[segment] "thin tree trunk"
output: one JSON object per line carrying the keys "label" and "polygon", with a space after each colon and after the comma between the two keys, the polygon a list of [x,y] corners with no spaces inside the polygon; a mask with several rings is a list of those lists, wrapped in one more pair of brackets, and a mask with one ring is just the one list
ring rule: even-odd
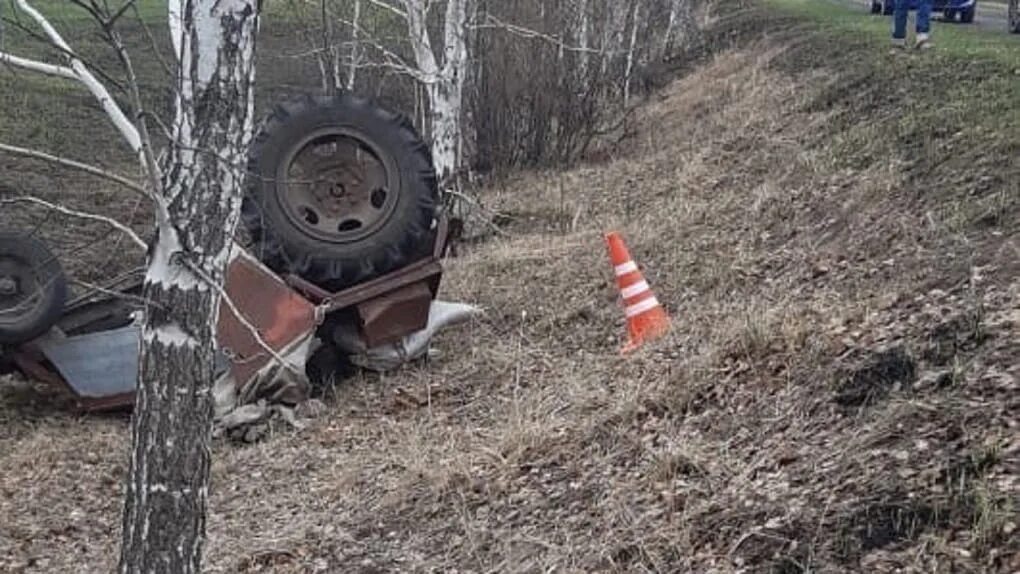
{"label": "thin tree trunk", "polygon": [[169,4],[171,36],[179,63],[174,131],[157,206],[158,235],[151,251],[143,292],[148,302],[143,329],[138,389],[132,425],[133,444],[123,517],[122,544],[119,569],[123,574],[200,572],[208,488],[216,323],[223,281],[240,208],[245,154],[253,132],[253,91],[259,0],[171,0]]}
{"label": "thin tree trunk", "polygon": [[637,41],[637,36],[639,25],[638,19],[640,7],[640,0],[634,0],[633,10],[631,18],[631,24],[632,28],[628,51],[624,76],[624,94],[623,101],[625,106],[629,104],[630,96],[631,84]]}
{"label": "thin tree trunk", "polygon": [[458,172],[460,165],[459,151],[461,138],[463,90],[467,72],[467,32],[466,28],[467,0],[449,0],[445,14],[442,52],[444,56],[443,64],[440,69],[429,36],[427,26],[427,8],[425,0],[404,0],[409,30],[409,37],[419,71],[427,81],[426,90],[429,104],[430,126],[429,133],[434,165],[441,182],[448,185]]}
{"label": "thin tree trunk", "polygon": [[678,46],[682,49],[688,48],[695,39],[699,28],[694,20],[693,0],[671,0],[669,20],[662,48],[663,54],[668,56],[671,51]]}
{"label": "thin tree trunk", "polygon": [[578,77],[583,81],[587,79],[590,62],[590,56],[589,52],[590,44],[589,40],[590,30],[589,0],[579,0],[580,22],[578,36],[578,44],[580,48],[578,67]]}
{"label": "thin tree trunk", "polygon": [[360,30],[361,0],[355,0],[352,24],[350,63],[346,83],[346,89],[351,92],[354,89],[358,68],[360,64]]}
{"label": "thin tree trunk", "polygon": [[628,13],[626,1],[621,0],[611,0],[606,7],[606,18],[603,38],[602,78],[610,78],[609,71],[617,53],[622,52],[624,33],[625,33]]}

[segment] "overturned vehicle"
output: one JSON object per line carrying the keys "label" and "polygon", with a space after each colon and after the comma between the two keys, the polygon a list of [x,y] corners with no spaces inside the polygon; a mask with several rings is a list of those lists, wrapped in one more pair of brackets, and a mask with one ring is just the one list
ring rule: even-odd
{"label": "overturned vehicle", "polygon": [[[219,356],[216,396],[218,417],[255,401],[294,404],[306,399],[314,383],[326,383],[353,366],[384,371],[426,354],[431,337],[444,326],[466,320],[478,311],[472,306],[436,301],[448,235],[448,222],[441,210],[436,178],[428,148],[407,119],[347,93],[332,97],[305,97],[279,105],[261,127],[249,154],[248,185],[242,209],[243,230],[251,240],[236,246],[228,268],[225,288],[231,304],[221,305],[217,333]],[[86,412],[131,407],[137,378],[140,326],[144,306],[141,275],[122,277],[70,301],[60,262],[41,240],[31,236],[3,231],[0,235],[0,372],[17,370],[29,377],[67,388]]]}

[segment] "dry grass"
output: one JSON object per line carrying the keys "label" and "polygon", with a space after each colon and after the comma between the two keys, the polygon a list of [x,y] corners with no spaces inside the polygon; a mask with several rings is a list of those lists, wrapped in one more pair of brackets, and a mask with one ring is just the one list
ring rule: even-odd
{"label": "dry grass", "polygon": [[[450,261],[443,297],[481,303],[488,317],[440,337],[442,357],[386,377],[360,376],[338,388],[331,412],[302,433],[282,433],[254,446],[217,445],[209,526],[209,572],[802,572],[911,571],[1012,572],[1020,568],[1017,540],[1020,451],[1017,394],[1020,284],[1009,271],[979,265],[1016,249],[1016,225],[977,226],[966,217],[948,230],[933,213],[949,208],[956,197],[915,194],[916,176],[891,157],[849,168],[841,150],[840,107],[816,105],[832,80],[820,71],[785,72],[781,63],[792,56],[778,40],[726,51],[641,109],[631,136],[618,144],[613,160],[560,173],[527,174],[489,190],[485,203],[509,217],[502,234]],[[21,572],[108,571],[116,551],[119,489],[128,434],[124,420],[71,419],[31,388],[5,394],[0,405],[0,570]],[[672,334],[627,360],[618,356],[623,324],[601,238],[608,229],[619,229],[676,323]],[[1015,198],[1009,182],[995,191]]]}

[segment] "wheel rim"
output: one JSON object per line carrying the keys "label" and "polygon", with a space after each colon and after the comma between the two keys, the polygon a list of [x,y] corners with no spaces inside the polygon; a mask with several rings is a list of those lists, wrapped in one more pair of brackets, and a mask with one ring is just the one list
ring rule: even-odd
{"label": "wheel rim", "polygon": [[34,313],[42,296],[42,282],[38,273],[29,262],[21,258],[0,253],[0,326],[5,327],[16,326]]}
{"label": "wheel rim", "polygon": [[311,237],[330,243],[349,243],[358,241],[374,233],[388,221],[397,207],[399,178],[394,160],[355,130],[342,127],[331,127],[312,132],[289,150],[276,175],[279,192],[276,196],[285,215],[298,228]]}

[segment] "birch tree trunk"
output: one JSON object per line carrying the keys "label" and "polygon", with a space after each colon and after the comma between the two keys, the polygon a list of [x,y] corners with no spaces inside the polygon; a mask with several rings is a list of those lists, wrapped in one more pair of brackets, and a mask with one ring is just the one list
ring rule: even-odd
{"label": "birch tree trunk", "polygon": [[624,106],[629,104],[633,70],[634,66],[635,52],[637,44],[637,38],[639,26],[639,22],[638,18],[641,4],[639,0],[634,0],[633,9],[631,17],[631,35],[627,54],[626,65],[624,74],[623,99]]}
{"label": "birch tree trunk", "polygon": [[603,53],[601,74],[603,78],[609,78],[609,71],[615,60],[615,55],[623,51],[624,37],[629,11],[627,2],[623,0],[612,0],[606,7],[602,46]]}
{"label": "birch tree trunk", "polygon": [[[360,64],[360,30],[361,0],[354,0],[352,24],[350,60],[346,82],[346,90],[353,91],[355,84],[357,75],[357,71]],[[337,59],[338,64],[340,59]]]}
{"label": "birch tree trunk", "polygon": [[590,43],[589,39],[590,33],[590,21],[589,0],[579,0],[578,5],[580,21],[578,35],[578,44],[580,48],[578,64],[578,78],[583,82],[588,78],[588,74],[590,62]]}
{"label": "birch tree trunk", "polygon": [[461,165],[460,152],[462,136],[463,91],[468,69],[466,16],[467,12],[467,0],[448,0],[445,14],[442,52],[443,60],[441,66],[437,59],[429,36],[426,0],[403,0],[407,15],[410,42],[421,77],[424,81],[430,110],[430,127],[429,134],[435,168],[441,182],[448,184],[457,174]]}
{"label": "birch tree trunk", "polygon": [[697,31],[697,27],[694,18],[693,0],[671,0],[668,22],[664,37],[662,49],[663,55],[668,55],[678,45],[682,50],[690,45]]}
{"label": "birch tree trunk", "polygon": [[200,572],[209,475],[216,318],[233,235],[239,216],[246,151],[253,133],[253,89],[260,0],[169,0],[169,25],[179,65],[172,139],[163,171],[162,189],[157,191],[157,238],[151,248],[143,293],[148,302],[142,336],[139,381],[132,427],[133,444],[122,524],[122,545],[119,570],[124,574]]}
{"label": "birch tree trunk", "polygon": [[661,50],[664,55],[668,53],[672,45],[673,37],[680,8],[680,3],[685,0],[670,0],[670,6],[667,25],[666,29],[664,33],[662,49]]}

